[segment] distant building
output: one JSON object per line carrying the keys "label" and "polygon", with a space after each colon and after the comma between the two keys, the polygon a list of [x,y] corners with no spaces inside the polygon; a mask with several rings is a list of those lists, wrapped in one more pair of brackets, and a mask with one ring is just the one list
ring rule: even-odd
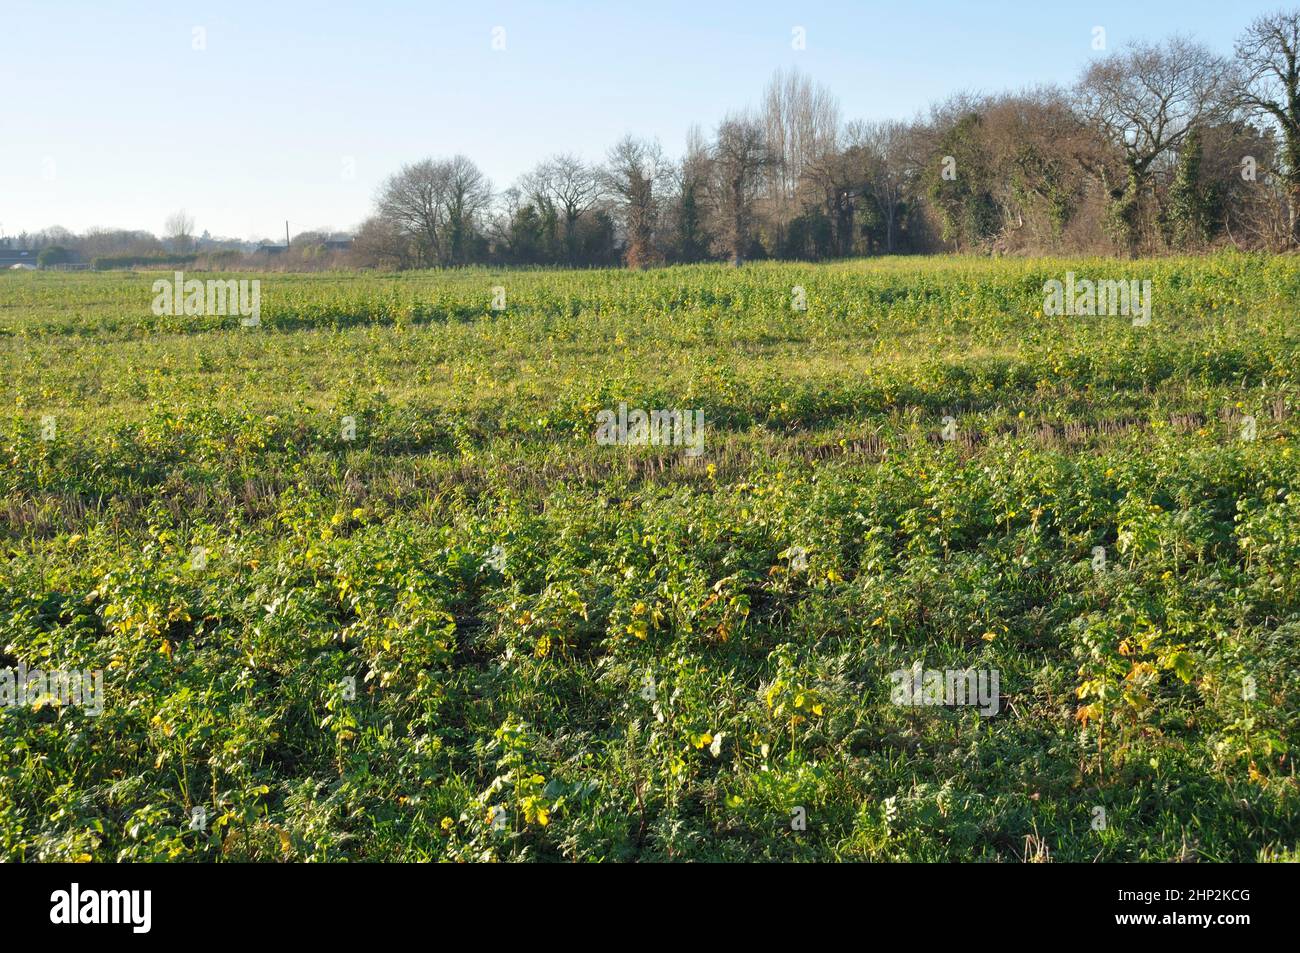
{"label": "distant building", "polygon": [[24,250],[0,249],[0,270],[16,268],[25,269],[34,269],[38,267],[38,258],[39,252],[35,250]]}
{"label": "distant building", "polygon": [[[353,238],[349,236],[333,237],[321,239],[299,235],[294,240],[300,243],[300,247],[322,248],[327,251],[349,251],[353,245]],[[268,255],[277,255],[289,251],[289,246],[264,242],[260,242],[256,248],[256,252]]]}

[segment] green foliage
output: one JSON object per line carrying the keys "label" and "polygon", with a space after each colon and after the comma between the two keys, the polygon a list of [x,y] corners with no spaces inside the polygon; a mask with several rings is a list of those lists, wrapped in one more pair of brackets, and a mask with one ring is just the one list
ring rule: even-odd
{"label": "green foliage", "polygon": [[1202,146],[1200,129],[1193,128],[1186,136],[1179,154],[1178,162],[1168,196],[1168,228],[1174,244],[1181,249],[1194,249],[1204,246],[1214,235],[1219,225],[1222,214],[1223,196],[1218,183],[1205,181],[1202,171]]}
{"label": "green foliage", "polygon": [[69,262],[72,257],[70,252],[63,246],[55,245],[42,249],[37,256],[37,262],[40,267],[47,267],[51,265],[62,264]]}
{"label": "green foliage", "polygon": [[93,259],[92,266],[97,271],[120,269],[130,269],[140,267],[162,267],[190,265],[197,260],[197,256],[180,254],[163,255],[130,255],[100,256]]}
{"label": "green foliage", "polygon": [[995,237],[1001,224],[998,206],[991,192],[991,160],[978,142],[977,131],[982,119],[976,112],[965,116],[941,137],[936,155],[942,156],[951,177],[946,177],[944,164],[926,169],[929,198],[940,215],[944,239],[967,249],[980,248]]}
{"label": "green foliage", "polygon": [[[0,707],[0,858],[8,860],[1017,860],[1031,832],[1060,860],[1242,860],[1294,856],[1300,836],[1293,762],[1300,719],[1300,459],[1295,452],[1299,356],[1295,322],[1279,320],[1300,293],[1300,265],[1287,258],[1230,255],[1153,261],[955,259],[679,267],[640,272],[483,271],[261,276],[261,327],[241,328],[238,316],[153,316],[151,275],[28,272],[0,278],[0,533],[0,666],[103,670],[106,704],[100,717],[73,706]],[[1043,317],[1043,282],[1066,274],[1153,280],[1151,326],[1111,317]],[[677,448],[598,446],[594,414],[619,405],[703,410],[707,442],[698,463]],[[924,667],[997,669],[1003,698],[997,713],[891,704],[891,672]],[[506,288],[506,310],[491,310],[493,285]],[[955,417],[957,440],[940,438],[943,416]],[[1255,440],[1242,440],[1243,414],[1257,421]],[[807,310],[791,308],[792,287],[805,289]]]}

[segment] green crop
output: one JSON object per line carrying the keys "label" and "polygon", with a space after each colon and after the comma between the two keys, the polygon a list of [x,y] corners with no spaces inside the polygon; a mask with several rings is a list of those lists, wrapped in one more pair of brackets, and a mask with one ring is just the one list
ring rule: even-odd
{"label": "green crop", "polygon": [[[0,860],[617,860],[862,859],[1255,860],[1293,857],[1300,842],[1300,799],[1293,768],[1300,717],[1299,260],[1227,254],[1197,260],[894,259],[814,265],[689,266],[639,272],[487,271],[223,276],[261,281],[261,325],[242,327],[238,315],[154,315],[151,273],[0,273],[0,669],[103,671],[104,712],[44,700],[0,706]],[[1152,323],[1137,328],[1125,317],[1044,316],[1043,285],[1066,275],[1152,280]],[[1001,698],[991,718],[970,706],[896,704],[890,674],[910,669],[997,671]],[[681,446],[598,443],[596,414],[626,409],[700,411],[706,429],[698,458]]]}

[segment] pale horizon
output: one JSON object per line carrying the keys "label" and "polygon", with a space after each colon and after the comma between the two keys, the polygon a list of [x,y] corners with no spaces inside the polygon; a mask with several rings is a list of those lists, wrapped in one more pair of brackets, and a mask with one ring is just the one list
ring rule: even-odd
{"label": "pale horizon", "polygon": [[[221,10],[149,3],[109,11],[81,2],[16,3],[7,10],[0,56],[24,91],[6,103],[6,144],[0,155],[0,237],[61,226],[79,234],[94,227],[162,231],[165,217],[182,208],[212,237],[282,240],[286,219],[292,231],[353,229],[369,214],[380,183],[407,162],[462,153],[479,165],[499,193],[544,157],[562,150],[596,163],[625,132],[660,141],[668,155],[680,156],[688,128],[697,124],[708,134],[728,112],[754,105],[774,70],[796,67],[839,98],[843,120],[909,119],[956,92],[1002,92],[1040,84],[1070,84],[1093,57],[1093,28],[1106,29],[1106,53],[1130,41],[1183,33],[1226,55],[1236,34],[1273,4],[1096,3],[1083,10],[1043,9],[1029,19],[1009,4],[932,3],[923,9],[883,3],[806,6],[764,2],[720,9],[673,2],[642,11],[571,2],[538,9],[515,3],[484,4],[469,10],[446,4],[389,3],[359,9],[343,4],[224,5]],[[504,29],[505,50],[491,48],[496,28]],[[791,43],[795,28],[804,30],[805,49]]]}

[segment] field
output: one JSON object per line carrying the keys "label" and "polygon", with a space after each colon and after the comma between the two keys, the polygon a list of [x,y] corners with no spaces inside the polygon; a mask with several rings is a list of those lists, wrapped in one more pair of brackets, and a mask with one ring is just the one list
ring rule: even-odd
{"label": "field", "polygon": [[[261,326],[241,327],[238,316],[154,316],[153,273],[0,273],[0,668],[103,671],[103,714],[43,700],[0,708],[0,860],[1294,860],[1300,841],[1295,732],[1300,725],[1300,329],[1300,259],[1227,255],[1159,261],[919,259],[616,271],[261,275]],[[1043,285],[1066,275],[1152,280],[1153,321],[1043,315]],[[598,443],[596,415],[627,407],[703,411],[704,450]],[[921,668],[997,672],[998,706],[896,705],[891,672]]]}

